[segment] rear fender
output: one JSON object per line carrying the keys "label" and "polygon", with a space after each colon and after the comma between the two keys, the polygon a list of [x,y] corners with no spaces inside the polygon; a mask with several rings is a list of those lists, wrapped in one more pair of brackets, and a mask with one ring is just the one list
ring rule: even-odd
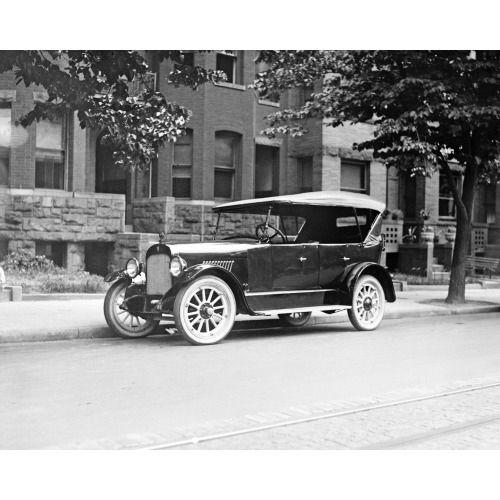
{"label": "rear fender", "polygon": [[384,291],[385,298],[387,302],[395,302],[396,296],[394,287],[391,276],[386,269],[378,264],[370,262],[366,262],[355,265],[351,270],[341,285],[340,290],[345,293],[350,297],[352,297],[355,285],[360,277],[364,275],[371,275],[379,281]]}
{"label": "rear fender", "polygon": [[175,298],[180,291],[196,279],[208,275],[215,276],[225,281],[232,291],[236,300],[238,313],[242,313],[246,314],[255,315],[249,306],[246,300],[243,289],[238,281],[232,273],[221,267],[208,264],[198,264],[187,269],[178,276],[175,283],[172,287],[163,297],[157,307],[164,311],[172,311]]}

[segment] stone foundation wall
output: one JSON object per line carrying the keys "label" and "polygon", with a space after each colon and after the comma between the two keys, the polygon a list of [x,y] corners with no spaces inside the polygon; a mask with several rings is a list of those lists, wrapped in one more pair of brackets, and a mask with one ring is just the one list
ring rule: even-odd
{"label": "stone foundation wall", "polygon": [[213,204],[199,204],[193,203],[189,204],[177,203],[175,207],[175,217],[174,224],[169,233],[169,235],[180,240],[188,241],[202,241],[211,238],[216,225],[217,217],[212,211]]}
{"label": "stone foundation wall", "polygon": [[116,234],[114,249],[110,264],[110,270],[123,269],[128,259],[135,258],[140,262],[145,262],[146,253],[149,247],[159,242],[158,234],[134,233],[122,233],[117,235]]}
{"label": "stone foundation wall", "polygon": [[24,190],[8,189],[0,192],[0,238],[9,240],[9,250],[34,248],[34,240],[77,242],[94,241],[113,242],[116,234],[124,230],[125,197],[121,195],[63,192],[57,192],[46,190]]}
{"label": "stone foundation wall", "polygon": [[215,228],[216,218],[212,212],[213,203],[201,201],[178,202],[173,196],[147,199],[137,199],[133,201],[134,232],[157,234],[161,232],[165,234],[165,241],[178,242],[200,241],[209,238]]}
{"label": "stone foundation wall", "polygon": [[137,199],[132,202],[133,218],[133,227],[135,232],[142,233],[158,233],[162,232],[166,235],[174,224],[175,214],[175,198],[169,197],[159,197],[161,198],[141,199]]}

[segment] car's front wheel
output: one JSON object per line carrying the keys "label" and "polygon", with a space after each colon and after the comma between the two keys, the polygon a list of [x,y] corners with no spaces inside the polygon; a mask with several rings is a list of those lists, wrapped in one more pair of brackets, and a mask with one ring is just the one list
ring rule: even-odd
{"label": "car's front wheel", "polygon": [[293,312],[295,313],[281,314],[278,315],[280,321],[283,326],[295,327],[299,327],[305,325],[309,320],[311,316],[312,312]]}
{"label": "car's front wheel", "polygon": [[145,337],[152,333],[160,322],[153,320],[147,320],[135,315],[128,311],[120,308],[125,296],[125,292],[128,285],[126,281],[116,281],[109,289],[106,295],[104,303],[104,313],[107,323],[114,333],[124,338],[140,338]]}
{"label": "car's front wheel", "polygon": [[223,280],[213,276],[204,276],[195,280],[178,294],[174,303],[174,316],[176,327],[180,334],[185,340],[194,345],[206,345],[218,343],[227,336],[233,327],[236,314],[236,302],[231,289]]}
{"label": "car's front wheel", "polygon": [[367,331],[376,329],[382,320],[385,308],[385,297],[383,289],[378,280],[374,277],[370,275],[365,275],[360,277],[355,286],[352,298],[352,308],[348,310],[348,316],[353,326],[358,330]]}

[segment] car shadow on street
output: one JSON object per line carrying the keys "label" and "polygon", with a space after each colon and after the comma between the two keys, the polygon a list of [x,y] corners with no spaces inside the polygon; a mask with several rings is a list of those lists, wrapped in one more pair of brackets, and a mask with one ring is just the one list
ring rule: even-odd
{"label": "car shadow on street", "polygon": [[[338,324],[325,324],[296,327],[284,327],[278,326],[262,328],[236,328],[222,341],[216,345],[222,345],[226,343],[239,342],[251,340],[286,338],[305,336],[353,334],[358,331],[348,323],[340,323]],[[134,340],[143,343],[163,345],[166,343],[177,346],[194,347],[183,339],[177,332],[173,333],[154,334],[142,339]],[[168,329],[172,332],[172,329]]]}

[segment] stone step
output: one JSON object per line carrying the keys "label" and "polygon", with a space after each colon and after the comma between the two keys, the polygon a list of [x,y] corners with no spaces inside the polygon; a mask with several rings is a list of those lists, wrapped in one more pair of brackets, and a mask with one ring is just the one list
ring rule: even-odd
{"label": "stone step", "polygon": [[438,259],[437,257],[433,257],[432,260],[433,265],[437,265],[438,263]]}
{"label": "stone step", "polygon": [[435,272],[443,272],[444,270],[444,265],[437,264],[433,264],[432,267],[432,271]]}
{"label": "stone step", "polygon": [[133,225],[125,225],[125,229],[124,232],[133,232]]}

